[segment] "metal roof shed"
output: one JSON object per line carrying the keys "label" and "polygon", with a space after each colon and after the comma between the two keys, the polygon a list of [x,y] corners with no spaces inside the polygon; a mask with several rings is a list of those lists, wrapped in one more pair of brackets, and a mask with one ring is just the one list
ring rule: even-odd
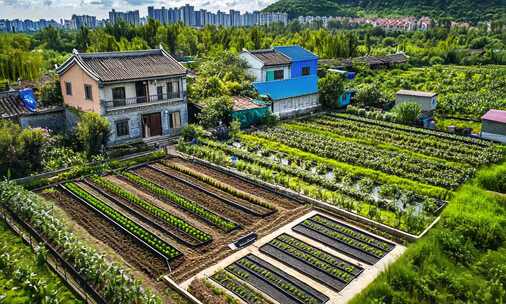
{"label": "metal roof shed", "polygon": [[481,137],[499,142],[506,143],[506,111],[499,110],[495,110],[491,109],[482,117]]}

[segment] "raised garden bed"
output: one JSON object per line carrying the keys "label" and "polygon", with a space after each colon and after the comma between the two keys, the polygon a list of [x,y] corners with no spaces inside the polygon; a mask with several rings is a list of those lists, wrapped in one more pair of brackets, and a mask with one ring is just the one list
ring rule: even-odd
{"label": "raised garden bed", "polygon": [[195,215],[204,221],[221,229],[227,233],[240,227],[238,224],[215,213],[200,205],[181,196],[146,179],[130,172],[125,172],[121,175],[131,182],[169,201],[175,205]]}
{"label": "raised garden bed", "polygon": [[236,295],[245,302],[249,304],[272,304],[272,303],[256,291],[249,287],[237,278],[228,272],[221,270],[214,274],[211,279],[222,286]]}
{"label": "raised garden bed", "polygon": [[273,214],[276,210],[270,210],[266,208],[261,206],[241,204],[238,200],[232,200],[222,195],[220,195],[212,191],[201,186],[186,179],[182,178],[170,173],[165,170],[160,169],[154,166],[149,165],[148,167],[153,170],[169,178],[175,179],[179,182],[183,183],[196,190],[202,192],[219,200],[232,207],[252,215],[254,216],[263,217]]}
{"label": "raised garden bed", "polygon": [[212,237],[208,234],[196,228],[183,219],[175,216],[151,203],[140,198],[136,195],[128,191],[108,180],[102,177],[93,177],[89,180],[85,180],[85,183],[116,204],[124,208],[145,222],[169,235],[184,245],[193,247],[205,245],[212,241]]}
{"label": "raised garden bed", "polygon": [[247,255],[225,269],[243,280],[267,294],[280,303],[309,304],[326,303],[330,298],[294,277],[289,275],[281,270],[253,255]]}
{"label": "raised garden bed", "polygon": [[311,219],[307,219],[291,229],[296,232],[322,243],[349,256],[372,265],[377,262],[394,248],[390,246],[388,251],[370,245],[366,242],[360,241],[342,232],[337,231],[325,225],[323,225]]}
{"label": "raised garden bed", "polygon": [[166,243],[157,236],[137,224],[124,215],[109,206],[100,200],[96,198],[74,183],[67,183],[61,187],[78,200],[87,205],[115,225],[131,235],[154,252],[166,258],[168,262],[182,255],[178,250],[169,244]]}

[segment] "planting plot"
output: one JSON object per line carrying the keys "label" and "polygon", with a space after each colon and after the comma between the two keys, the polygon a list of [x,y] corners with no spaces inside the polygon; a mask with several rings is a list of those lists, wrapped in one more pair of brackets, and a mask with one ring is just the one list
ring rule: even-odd
{"label": "planting plot", "polygon": [[362,272],[362,268],[346,262],[340,259],[322,251],[286,234],[283,234],[260,248],[260,252],[268,255],[279,261],[320,282],[337,291],[341,290]]}
{"label": "planting plot", "polygon": [[107,179],[102,177],[92,177],[88,183],[92,187],[110,200],[128,210],[132,213],[140,217],[168,235],[182,243],[189,246],[199,246],[212,241],[212,236],[193,226],[185,220],[176,216],[148,201],[142,199],[138,196]]}
{"label": "planting plot", "polygon": [[242,133],[233,141],[221,142],[200,137],[196,145],[181,143],[178,148],[181,152],[233,169],[266,182],[287,188],[304,195],[414,235],[419,234],[435,221],[448,200],[452,197],[452,191],[473,176],[478,166],[494,163],[502,158],[501,150],[494,144],[483,140],[465,137],[345,114],[330,113],[279,124],[275,127],[250,133]]}
{"label": "planting plot", "polygon": [[329,298],[301,281],[253,255],[249,255],[242,258],[233,264],[224,268],[229,272],[249,283],[270,296],[280,303],[303,303],[314,304],[327,302]]}
{"label": "planting plot", "polygon": [[259,293],[249,287],[241,281],[228,272],[222,270],[214,274],[211,279],[227,289],[232,292],[244,301],[249,304],[270,304],[272,303]]}
{"label": "planting plot", "polygon": [[130,219],[125,215],[112,208],[103,201],[93,196],[81,187],[74,183],[68,183],[63,186],[65,190],[74,195],[77,199],[86,204],[96,212],[107,219],[120,228],[131,235],[141,243],[156,253],[164,257],[169,261],[173,260],[181,255],[179,251],[171,245],[167,243],[151,232]]}
{"label": "planting plot", "polygon": [[331,220],[320,215],[316,215],[309,219],[304,220],[303,222],[293,228],[294,231],[321,242],[345,254],[369,264],[375,264],[396,246],[378,239],[368,234],[356,230],[348,226]]}

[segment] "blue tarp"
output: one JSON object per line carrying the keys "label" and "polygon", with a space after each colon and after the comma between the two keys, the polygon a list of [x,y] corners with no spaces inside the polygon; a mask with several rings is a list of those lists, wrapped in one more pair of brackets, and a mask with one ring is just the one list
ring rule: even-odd
{"label": "blue tarp", "polygon": [[318,59],[318,56],[305,49],[300,46],[296,45],[292,45],[294,46],[282,46],[274,47],[275,51],[283,54],[289,58],[293,61],[302,61]]}
{"label": "blue tarp", "polygon": [[24,105],[29,111],[33,112],[36,110],[37,106],[37,102],[34,96],[33,91],[31,88],[27,88],[19,91],[19,95]]}
{"label": "blue tarp", "polygon": [[270,81],[268,82],[254,82],[253,85],[256,89],[260,95],[264,95],[268,96],[275,101],[289,98],[294,97],[307,95],[314,94],[318,93],[318,76],[314,75],[310,75],[291,79]]}

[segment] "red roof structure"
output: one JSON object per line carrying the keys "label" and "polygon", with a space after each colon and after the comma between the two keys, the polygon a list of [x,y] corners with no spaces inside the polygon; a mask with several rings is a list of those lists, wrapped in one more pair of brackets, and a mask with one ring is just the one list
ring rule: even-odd
{"label": "red roof structure", "polygon": [[494,109],[490,110],[480,119],[490,121],[502,123],[506,123],[506,111],[498,110],[492,110]]}

